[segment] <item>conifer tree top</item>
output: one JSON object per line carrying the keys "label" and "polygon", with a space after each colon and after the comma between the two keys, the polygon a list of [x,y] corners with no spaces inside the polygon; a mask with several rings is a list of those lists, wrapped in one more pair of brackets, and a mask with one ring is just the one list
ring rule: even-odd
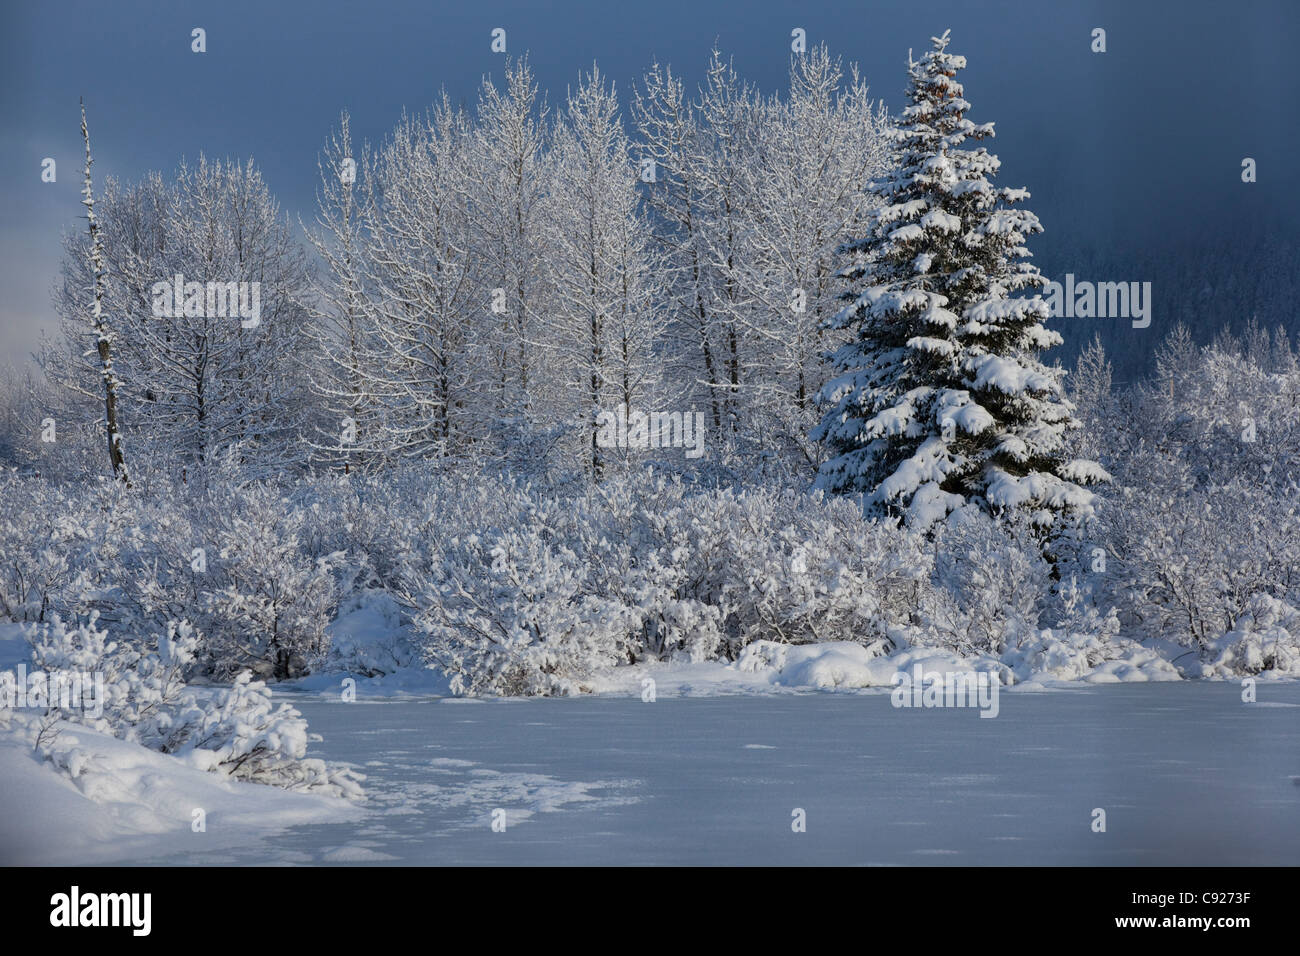
{"label": "conifer tree top", "polygon": [[866,188],[879,202],[863,238],[840,248],[849,261],[840,274],[850,282],[846,306],[831,322],[832,327],[856,330],[856,339],[835,352],[837,374],[821,392],[828,411],[812,437],[827,442],[834,455],[821,469],[818,484],[830,491],[865,493],[870,508],[925,525],[970,502],[995,512],[1024,507],[1039,524],[1050,524],[1057,513],[1090,511],[1092,495],[1078,485],[1107,477],[1096,463],[1064,460],[1066,433],[1076,426],[1061,387],[1061,371],[1041,364],[1038,353],[1063,341],[1044,325],[1051,313],[1040,295],[1015,295],[1046,284],[1029,260],[1026,237],[1043,231],[1036,215],[1016,206],[1030,196],[1025,189],[993,186],[1000,161],[984,147],[964,144],[993,136],[993,123],[972,123],[962,85],[954,78],[967,60],[949,52],[946,31],[918,61],[909,57],[909,103],[892,134],[898,154],[894,171]]}

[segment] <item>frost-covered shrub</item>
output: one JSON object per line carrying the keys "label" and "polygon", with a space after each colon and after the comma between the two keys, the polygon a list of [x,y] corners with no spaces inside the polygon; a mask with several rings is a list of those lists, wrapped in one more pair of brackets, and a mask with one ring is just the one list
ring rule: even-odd
{"label": "frost-covered shrub", "polygon": [[921,623],[926,641],[937,643],[963,654],[989,653],[997,657],[1025,637],[1037,634],[1040,613],[1049,598],[1051,571],[1029,522],[993,519],[971,507],[958,511],[935,534],[933,587],[928,590]]}
{"label": "frost-covered shrub", "polygon": [[189,509],[160,507],[150,516],[148,548],[139,555],[138,561],[121,569],[123,606],[118,613],[134,618],[143,629],[160,629],[170,620],[187,619],[206,625],[211,606],[207,589],[212,579],[196,569],[206,564],[209,548],[203,528],[193,520]]}
{"label": "frost-covered shrub", "polygon": [[1020,630],[1016,639],[1001,655],[1002,662],[1008,666],[1018,681],[1044,677],[1059,680],[1092,680],[1097,681],[1127,679],[1165,680],[1178,679],[1178,674],[1172,665],[1136,641],[1121,635],[1122,626],[1115,608],[1103,614],[1073,578],[1060,589],[1053,627],[1032,631]]}
{"label": "frost-covered shrub", "polygon": [[546,694],[567,692],[589,669],[613,660],[622,612],[615,601],[603,601],[591,593],[590,571],[562,535],[556,535],[547,499],[525,486],[503,481],[490,488],[465,486],[453,481],[434,489],[425,501],[428,518],[416,534],[419,558],[406,568],[400,594],[420,635],[424,660],[448,674],[456,693]]}
{"label": "frost-covered shrub", "polygon": [[142,532],[139,507],[116,482],[59,485],[40,479],[0,478],[0,616],[17,621],[46,621],[56,614],[67,618],[99,610],[107,620],[117,622],[122,595],[119,590],[126,569],[133,567],[148,544]]}
{"label": "frost-covered shrub", "polygon": [[315,558],[344,554],[338,572],[341,590],[393,589],[399,585],[404,568],[416,557],[418,535],[428,532],[430,517],[426,510],[432,476],[412,467],[379,475],[326,476],[301,482],[294,490],[293,505],[303,509],[304,522],[300,539],[305,553]]}
{"label": "frost-covered shrub", "polygon": [[1251,484],[1280,490],[1300,469],[1300,421],[1292,397],[1300,387],[1300,369],[1295,366],[1289,347],[1279,363],[1269,356],[1253,354],[1229,337],[1222,336],[1215,343],[1175,359],[1170,342],[1163,348],[1156,387],[1141,393],[1140,409],[1148,420],[1144,427],[1167,456],[1185,464],[1197,483],[1223,484],[1243,476]]}
{"label": "frost-covered shrub", "polygon": [[682,653],[696,660],[717,656],[733,660],[745,646],[757,639],[796,644],[845,639],[867,645],[889,640],[890,630],[908,623],[916,611],[930,561],[918,548],[919,538],[888,524],[865,520],[856,502],[787,490],[688,489],[678,482],[633,480],[607,494],[615,497],[613,532],[626,549],[620,561],[609,558],[610,519],[600,525],[599,547],[588,547],[605,588],[636,608],[645,625],[633,655],[663,658]]}
{"label": "frost-covered shrub", "polygon": [[97,612],[92,612],[86,620],[67,624],[59,617],[29,633],[34,667],[46,673],[64,672],[96,676],[97,682],[102,680],[102,713],[98,717],[86,714],[83,707],[59,711],[64,718],[86,723],[104,732],[166,752],[174,735],[174,711],[181,704],[186,685],[185,676],[201,639],[187,622],[169,622],[165,636],[156,635],[145,641],[111,640],[107,631],[100,628]]}
{"label": "frost-covered shrub", "polygon": [[28,514],[0,525],[0,614],[11,621],[44,620],[51,605],[72,583],[74,575],[67,551],[58,544],[57,533],[52,534],[49,517]]}
{"label": "frost-covered shrub", "polygon": [[37,480],[26,480],[7,473],[0,477],[0,500],[4,503],[0,516],[0,616],[12,621],[44,620],[47,614],[60,609],[61,603],[70,594],[76,571],[71,544],[75,537],[76,517],[68,494],[54,485]]}
{"label": "frost-covered shrub", "polygon": [[9,479],[0,520],[0,615],[12,620],[49,620],[55,613],[69,620],[97,613],[100,624],[119,634],[157,633],[171,620],[190,620],[203,636],[200,663],[213,677],[228,678],[246,667],[260,676],[283,678],[303,674],[328,651],[328,629],[342,590],[350,587],[357,570],[339,550],[322,550],[318,529],[327,523],[311,505],[296,501],[267,484],[196,487],[157,478],[127,491],[116,482],[59,486],[44,481]]}
{"label": "frost-covered shrub", "polygon": [[307,673],[312,663],[321,659],[328,651],[327,627],[338,600],[333,572],[345,555],[336,552],[312,559],[304,553],[302,538],[306,518],[302,509],[293,507],[272,488],[262,485],[247,488],[230,513],[219,516],[212,531],[216,560],[209,571],[217,577],[205,610],[210,609],[209,648],[215,673],[229,676],[247,667],[259,675],[283,679]]}
{"label": "frost-covered shrub", "polygon": [[308,535],[310,510],[268,485],[250,485],[242,488],[200,493],[190,499],[173,488],[171,501],[184,507],[169,507],[167,498],[146,501],[142,517],[150,531],[148,546],[134,562],[124,562],[120,569],[123,618],[139,621],[142,627],[158,629],[171,619],[185,618],[194,622],[205,638],[199,661],[213,677],[228,679],[246,667],[259,676],[280,679],[303,675],[328,652],[327,628],[338,602],[338,573],[344,561],[340,553],[314,554]]}
{"label": "frost-covered shrub", "polygon": [[292,790],[304,790],[351,798],[361,797],[360,777],[345,768],[333,767],[318,759],[305,756],[311,739],[306,721],[297,709],[285,703],[274,705],[270,689],[245,671],[237,676],[230,688],[219,691],[211,700],[201,702],[195,697],[187,698],[191,706],[181,711],[178,737],[183,734],[170,751],[197,767],[251,782],[270,784]]}
{"label": "frost-covered shrub", "polygon": [[504,482],[492,489],[490,520],[477,529],[433,499],[429,508],[443,534],[427,536],[422,560],[409,571],[402,596],[420,632],[427,661],[451,674],[455,691],[469,693],[562,693],[578,687],[599,668],[646,659],[733,659],[747,644],[761,639],[796,645],[837,639],[884,648],[914,620],[927,581],[929,561],[918,556],[916,536],[865,519],[853,503],[797,493],[692,489],[675,480],[643,474],[611,480],[578,493],[560,494]]}
{"label": "frost-covered shrub", "polygon": [[1111,572],[1112,602],[1124,609],[1125,623],[1144,634],[1203,649],[1236,626],[1255,594],[1270,594],[1282,600],[1300,601],[1300,488],[1284,495],[1242,481],[1198,486],[1189,480],[1178,488],[1126,489],[1116,496],[1106,519],[1115,556]]}
{"label": "frost-covered shrub", "polygon": [[[200,691],[187,686],[185,679],[202,641],[187,622],[169,622],[166,633],[138,642],[111,639],[93,613],[87,620],[67,625],[58,617],[29,631],[34,667],[45,674],[68,673],[95,675],[95,690],[76,702],[51,700],[44,720],[68,720],[182,759],[199,768],[253,782],[347,797],[360,797],[359,778],[346,769],[332,767],[305,755],[310,738],[304,718],[290,704],[273,705],[269,688],[243,671],[229,688]],[[36,743],[55,763],[74,774],[84,756],[51,745],[52,739],[38,737]],[[99,694],[98,706],[88,711],[85,706]]]}
{"label": "frost-covered shrub", "polygon": [[1265,594],[1256,594],[1251,597],[1244,612],[1239,616],[1233,629],[1204,647],[1198,676],[1237,677],[1268,672],[1277,676],[1300,677],[1300,609]]}
{"label": "frost-covered shrub", "polygon": [[914,618],[929,570],[929,558],[920,549],[918,536],[863,517],[855,501],[790,492],[733,492],[725,490],[691,498],[685,523],[695,556],[707,563],[697,576],[710,584],[705,600],[723,610],[724,656],[731,660],[748,644],[759,639],[794,645],[838,640],[891,646],[891,629],[903,627]]}
{"label": "frost-covered shrub", "polygon": [[1099,576],[1106,603],[1116,605],[1127,633],[1179,643],[1211,657],[1220,637],[1235,628],[1256,593],[1300,606],[1300,420],[1292,397],[1300,388],[1300,371],[1288,340],[1281,330],[1272,338],[1248,326],[1245,347],[1222,334],[1211,346],[1198,347],[1180,326],[1158,350],[1155,381],[1128,389],[1098,403],[1093,427],[1106,436],[1097,444],[1116,481],[1102,491],[1098,539],[1108,555],[1108,569]]}
{"label": "frost-covered shrub", "polygon": [[450,542],[443,578],[423,592],[428,601],[416,621],[426,635],[426,658],[452,676],[452,690],[466,693],[545,694],[566,692],[592,668],[615,663],[618,641],[627,632],[627,610],[621,603],[589,593],[588,569],[571,549],[551,546],[536,529],[527,527],[486,537],[472,536]]}
{"label": "frost-covered shrub", "polygon": [[365,589],[353,593],[342,600],[335,619],[329,626],[330,655],[324,669],[372,677],[390,673],[420,664],[420,654],[411,638],[411,632],[400,606],[388,592],[378,589]]}

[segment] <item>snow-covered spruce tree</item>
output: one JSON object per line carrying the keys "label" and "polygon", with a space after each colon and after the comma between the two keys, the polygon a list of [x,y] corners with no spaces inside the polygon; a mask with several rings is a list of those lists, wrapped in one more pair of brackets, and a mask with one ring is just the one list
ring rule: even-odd
{"label": "snow-covered spruce tree", "polygon": [[820,468],[818,484],[830,492],[863,493],[872,512],[901,515],[911,525],[924,527],[969,501],[993,512],[1025,507],[1035,525],[1048,526],[1059,513],[1088,513],[1094,496],[1081,485],[1110,477],[1097,463],[1065,458],[1066,433],[1077,425],[1062,390],[1063,371],[1042,365],[1037,352],[1062,343],[1060,335],[1043,327],[1050,308],[1040,296],[1012,297],[1046,282],[1028,259],[1025,238],[1042,230],[1035,215],[1012,206],[1029,196],[1026,190],[992,186],[1000,161],[984,148],[961,149],[963,142],[993,136],[992,124],[977,125],[965,117],[969,104],[954,77],[966,58],[948,53],[947,31],[919,61],[909,61],[909,102],[893,134],[899,155],[893,174],[867,187],[880,206],[870,218],[866,237],[841,247],[852,259],[840,274],[860,286],[830,325],[856,332],[856,339],[835,352],[837,373],[821,391],[828,408],[812,437],[827,442],[832,457]]}

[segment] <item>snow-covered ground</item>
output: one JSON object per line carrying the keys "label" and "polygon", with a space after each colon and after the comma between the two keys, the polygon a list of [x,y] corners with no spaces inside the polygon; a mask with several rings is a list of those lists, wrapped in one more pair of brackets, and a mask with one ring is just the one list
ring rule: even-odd
{"label": "snow-covered ground", "polygon": [[[31,750],[5,737],[0,744],[0,865],[103,865],[138,861],[164,853],[181,857],[199,853],[194,862],[221,863],[222,853],[234,847],[255,848],[269,835],[295,824],[358,820],[363,813],[343,800],[239,782],[183,764],[180,760],[82,727],[64,733],[94,755],[75,780],[36,759]],[[202,810],[202,832],[196,832],[196,810]]]}
{"label": "snow-covered ground", "polygon": [[[1300,683],[1260,683],[1257,703],[1245,704],[1236,682],[1190,681],[1004,689],[997,719],[984,720],[972,709],[895,709],[886,689],[779,693],[735,684],[721,697],[716,674],[659,673],[655,702],[642,702],[640,688],[576,698],[470,700],[413,695],[416,685],[380,697],[373,682],[360,681],[356,703],[340,702],[337,677],[286,694],[323,738],[314,755],[349,762],[366,774],[367,804],[352,815],[337,802],[258,787],[151,774],[150,759],[112,773],[109,805],[91,804],[69,783],[22,754],[0,751],[4,785],[1,843],[6,861],[52,863],[128,861],[167,864],[669,864],[937,864],[1294,865],[1300,855]],[[198,799],[209,808],[206,833],[191,833],[189,805]],[[794,809],[806,811],[806,833],[791,831]],[[1093,832],[1094,808],[1106,810],[1106,833]],[[491,828],[496,809],[505,810],[505,832]]]}
{"label": "snow-covered ground", "polygon": [[[364,811],[343,799],[236,781],[222,773],[209,772],[199,764],[153,750],[78,723],[61,722],[51,749],[60,755],[63,766],[58,768],[40,759],[32,748],[32,729],[43,710],[20,707],[14,712],[0,705],[0,864],[67,865],[133,862],[160,853],[204,852],[204,861],[212,863],[222,850],[237,846],[255,846],[268,835],[296,824],[359,820]],[[29,662],[30,650],[19,625],[0,624],[0,671]]]}

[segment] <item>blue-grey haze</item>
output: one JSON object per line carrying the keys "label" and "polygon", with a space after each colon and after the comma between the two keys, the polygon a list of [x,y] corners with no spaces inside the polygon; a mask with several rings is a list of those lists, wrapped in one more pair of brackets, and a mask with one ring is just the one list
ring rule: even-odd
{"label": "blue-grey haze", "polygon": [[[503,58],[489,50],[491,29],[505,28],[510,53],[526,53],[553,105],[594,60],[624,93],[655,58],[698,83],[715,39],[745,77],[771,93],[784,87],[794,26],[861,67],[874,92],[894,110],[902,105],[906,54],[951,27],[954,50],[970,58],[963,78],[975,121],[995,121],[1004,184],[1028,186],[1047,233],[1034,245],[1048,274],[1155,283],[1155,315],[1150,330],[1085,320],[1062,322],[1070,348],[1104,327],[1124,375],[1139,369],[1165,330],[1180,317],[1204,332],[1222,322],[1294,322],[1300,201],[1296,183],[1298,77],[1291,61],[1300,22],[1300,5],[1286,0],[1115,2],[828,0],[697,0],[443,3],[412,0],[164,3],[157,1],[6,3],[0,15],[0,287],[0,360],[21,361],[53,319],[49,301],[63,231],[81,227],[78,96],[87,98],[98,175],[133,179],[151,169],[172,170],[181,157],[254,157],[288,214],[309,220],[314,202],[317,152],[342,108],[351,111],[355,137],[379,141],[404,110],[421,111],[444,85],[454,101],[472,105],[483,74],[502,75]],[[1258,183],[1241,182],[1241,161],[1247,155],[1258,162]],[[41,183],[42,158],[58,160],[58,182]],[[190,30],[206,29],[207,53],[191,53]],[[1091,52],[1091,31],[1107,30],[1107,53]]]}

